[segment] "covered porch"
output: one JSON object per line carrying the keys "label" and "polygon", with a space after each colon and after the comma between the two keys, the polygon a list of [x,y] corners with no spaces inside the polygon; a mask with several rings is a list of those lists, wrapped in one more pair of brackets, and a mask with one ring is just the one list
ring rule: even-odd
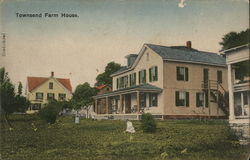
{"label": "covered porch", "polygon": [[150,107],[153,106],[157,105],[158,97],[158,96],[162,91],[162,89],[152,85],[148,84],[143,84],[136,86],[122,89],[103,94],[98,95],[94,96],[95,102],[95,110],[94,108],[95,113],[99,116],[111,116],[119,117],[123,115],[125,116],[128,115],[132,116],[131,119],[137,118],[138,120],[138,115],[144,112],[145,109]]}

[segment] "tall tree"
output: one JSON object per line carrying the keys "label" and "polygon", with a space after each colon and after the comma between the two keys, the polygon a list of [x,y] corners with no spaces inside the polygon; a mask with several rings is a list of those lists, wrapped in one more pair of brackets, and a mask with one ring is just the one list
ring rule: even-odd
{"label": "tall tree", "polygon": [[224,50],[228,49],[242,45],[249,43],[249,29],[245,29],[247,30],[243,31],[236,33],[238,32],[233,32],[227,33],[227,34],[223,36],[222,41],[222,42],[218,43],[222,46],[222,50]]}
{"label": "tall tree", "polygon": [[110,64],[109,62],[105,68],[105,71],[102,73],[98,75],[97,75],[96,79],[96,83],[95,86],[103,85],[104,84],[108,84],[112,85],[112,77],[111,79],[110,75],[117,71],[121,68],[121,65],[117,63],[113,62],[110,62]]}
{"label": "tall tree", "polygon": [[11,128],[12,126],[9,120],[9,115],[13,113],[14,112],[24,112],[27,108],[29,105],[29,101],[24,97],[18,94],[18,95],[15,94],[15,90],[14,86],[11,82],[7,72],[5,72],[5,68],[0,68],[0,105],[1,111],[0,113],[4,115],[5,120]]}
{"label": "tall tree", "polygon": [[21,82],[19,82],[18,87],[18,95],[22,95],[22,91],[23,87]]}
{"label": "tall tree", "polygon": [[6,121],[8,123],[10,127],[12,127],[11,123],[9,121],[8,115],[14,112],[15,110],[15,104],[14,106],[15,98],[14,85],[11,83],[7,72],[5,72],[5,68],[0,68],[0,101],[1,101],[0,105],[1,110],[1,114],[3,114]]}
{"label": "tall tree", "polygon": [[96,90],[93,86],[92,88],[89,83],[85,82],[84,84],[81,84],[77,86],[74,93],[73,94],[72,100],[73,108],[77,110],[77,111],[81,109],[85,109],[87,111],[87,115],[88,117],[89,110],[94,101],[92,97],[95,95],[96,95]]}

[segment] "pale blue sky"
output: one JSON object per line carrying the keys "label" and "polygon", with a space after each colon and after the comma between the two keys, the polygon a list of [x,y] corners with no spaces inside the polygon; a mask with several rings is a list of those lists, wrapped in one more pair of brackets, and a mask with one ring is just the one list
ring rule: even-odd
{"label": "pale blue sky", "polygon": [[[245,0],[185,0],[186,5],[183,9],[178,7],[179,0],[70,0],[1,0],[1,16],[0,31],[7,33],[7,51],[5,57],[0,57],[1,61],[4,60],[6,68],[14,82],[22,81],[25,85],[26,76],[49,76],[50,71],[54,70],[56,77],[70,77],[74,88],[78,84],[86,81],[94,84],[96,75],[102,71],[107,63],[111,61],[115,61],[125,65],[125,55],[133,53],[138,53],[144,43],[151,43],[165,45],[184,45],[187,40],[191,40],[194,48],[205,51],[218,52],[220,49],[219,43],[223,35],[231,31],[238,31],[245,30],[249,25],[249,3]],[[79,15],[79,18],[17,18],[16,13],[47,13],[75,13]],[[100,72],[96,72],[97,68]]]}

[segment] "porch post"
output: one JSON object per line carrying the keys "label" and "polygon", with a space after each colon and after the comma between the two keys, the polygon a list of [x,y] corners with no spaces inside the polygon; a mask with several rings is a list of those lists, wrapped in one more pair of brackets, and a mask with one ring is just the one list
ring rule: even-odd
{"label": "porch post", "polygon": [[244,101],[243,92],[240,92],[241,96],[241,109],[242,111],[241,116],[244,116]]}
{"label": "porch post", "polygon": [[98,113],[98,108],[97,103],[97,99],[95,99],[95,111],[97,115]]}
{"label": "porch post", "polygon": [[231,64],[228,64],[228,81],[229,97],[229,120],[233,120],[235,119],[234,108],[234,101],[233,86],[233,82],[234,78],[233,76],[235,75],[232,75],[232,68]]}
{"label": "porch post", "polygon": [[138,91],[136,92],[137,98],[137,113],[141,112],[140,111],[140,97],[139,96],[140,92]]}
{"label": "porch post", "polygon": [[124,115],[126,112],[126,101],[125,103],[126,99],[125,94],[123,99],[125,100],[122,102],[123,110]]}
{"label": "porch post", "polygon": [[110,113],[108,111],[108,104],[109,106],[108,101],[108,97],[106,97],[106,114]]}

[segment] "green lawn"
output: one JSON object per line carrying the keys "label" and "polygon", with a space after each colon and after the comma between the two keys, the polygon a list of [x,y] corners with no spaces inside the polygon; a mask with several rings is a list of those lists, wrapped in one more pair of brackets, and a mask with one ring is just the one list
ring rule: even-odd
{"label": "green lawn", "polygon": [[122,160],[128,159],[129,160],[152,160],[165,159],[182,160],[236,160],[246,159],[248,153],[249,146],[240,146],[238,142],[229,130],[226,122],[222,121],[177,120],[157,121],[157,132],[152,134],[143,133],[139,128],[139,121],[134,121],[133,123],[137,132],[133,134],[124,133],[125,125],[125,121],[107,120],[98,121],[86,120],[81,120],[80,124],[74,124],[73,117],[60,117],[58,122],[52,125],[46,124],[34,115],[12,115],[11,121],[15,128],[11,131],[5,123],[1,123],[1,147],[0,149],[1,155],[0,159],[7,160],[83,160],[87,159],[98,160],[109,160],[113,159]]}

